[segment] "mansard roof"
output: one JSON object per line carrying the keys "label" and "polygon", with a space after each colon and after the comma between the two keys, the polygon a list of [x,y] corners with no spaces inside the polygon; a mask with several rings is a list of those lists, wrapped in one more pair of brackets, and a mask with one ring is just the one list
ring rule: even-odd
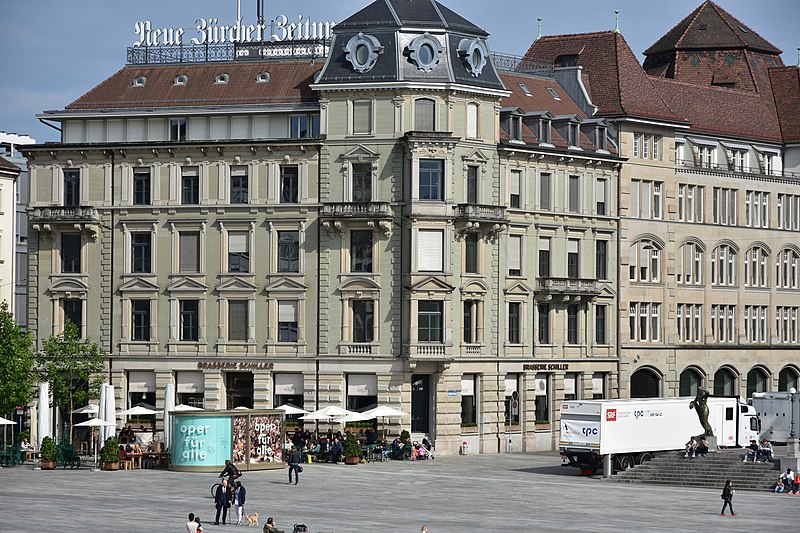
{"label": "mansard roof", "polygon": [[783,139],[787,143],[800,143],[800,69],[796,67],[769,68],[769,72],[772,88],[772,92]]}
{"label": "mansard roof", "polygon": [[367,26],[377,29],[414,28],[423,28],[465,32],[486,37],[488,33],[435,0],[377,0],[337,24],[336,28],[341,29],[360,28]]}

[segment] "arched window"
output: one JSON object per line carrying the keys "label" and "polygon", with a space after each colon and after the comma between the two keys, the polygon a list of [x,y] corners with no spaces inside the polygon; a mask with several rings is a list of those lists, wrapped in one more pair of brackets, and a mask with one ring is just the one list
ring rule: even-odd
{"label": "arched window", "polygon": [[679,248],[677,260],[677,282],[684,284],[698,285],[702,284],[704,252],[699,243],[693,242],[687,242]]}
{"label": "arched window", "polygon": [[647,239],[641,239],[633,244],[630,248],[629,253],[629,279],[632,281],[656,283],[660,281],[661,249],[654,241]]}
{"label": "arched window", "polygon": [[435,131],[435,102],[433,99],[425,98],[420,98],[415,101],[415,122],[414,129],[418,131]]}
{"label": "arched window", "polygon": [[748,372],[747,377],[747,398],[751,398],[754,392],[766,392],[769,386],[767,386],[769,377],[765,371],[761,368],[755,367]]}
{"label": "arched window", "polygon": [[768,253],[764,248],[759,246],[754,246],[746,251],[745,256],[745,286],[754,287],[768,287],[767,265]]}
{"label": "arched window", "polygon": [[654,371],[647,369],[640,369],[632,374],[630,384],[630,393],[631,398],[647,398],[660,396],[660,378]]}
{"label": "arched window", "polygon": [[788,288],[797,289],[800,285],[798,281],[800,270],[800,255],[795,250],[789,249],[784,249],[777,254],[776,261],[776,286],[779,288]]}
{"label": "arched window", "polygon": [[736,283],[736,270],[737,252],[735,248],[728,244],[722,244],[713,250],[711,258],[711,281],[713,285],[721,285],[734,286]]}
{"label": "arched window", "polygon": [[730,369],[725,368],[721,368],[714,374],[714,390],[713,394],[717,396],[733,396],[736,392],[736,377]]}
{"label": "arched window", "polygon": [[788,391],[793,388],[797,391],[798,385],[798,371],[792,367],[784,367],[779,373],[779,378],[778,391]]}
{"label": "arched window", "polygon": [[688,368],[682,372],[680,376],[679,395],[682,396],[696,396],[699,388],[703,385],[703,377],[696,369]]}

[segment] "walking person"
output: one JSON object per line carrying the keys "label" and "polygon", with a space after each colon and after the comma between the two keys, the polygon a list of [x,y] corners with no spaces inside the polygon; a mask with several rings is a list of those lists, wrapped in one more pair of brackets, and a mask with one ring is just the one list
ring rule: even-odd
{"label": "walking person", "polygon": [[732,487],[732,482],[729,478],[726,482],[722,492],[721,497],[724,501],[723,507],[720,514],[724,516],[726,507],[729,507],[732,516],[736,516],[732,503],[732,499],[735,492]]}
{"label": "walking person", "polygon": [[231,490],[228,484],[228,480],[224,478],[222,484],[217,489],[215,496],[216,515],[214,525],[219,525],[220,514],[222,514],[222,525],[226,524],[228,510],[231,505]]}
{"label": "walking person", "polygon": [[294,471],[295,477],[295,485],[299,484],[299,473],[300,469],[299,465],[301,458],[301,454],[299,450],[295,447],[289,451],[288,459],[289,465],[289,484],[293,483],[292,482],[292,474]]}
{"label": "walking person", "polygon": [[234,507],[236,512],[237,520],[237,526],[241,526],[243,519],[244,507],[246,499],[246,489],[242,486],[241,482],[237,480],[235,483],[235,487],[233,499],[234,499]]}

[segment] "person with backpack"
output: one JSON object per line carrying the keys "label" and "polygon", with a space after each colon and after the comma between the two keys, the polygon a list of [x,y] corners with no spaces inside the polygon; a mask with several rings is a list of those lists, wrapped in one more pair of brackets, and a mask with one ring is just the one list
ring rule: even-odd
{"label": "person with backpack", "polygon": [[299,483],[300,464],[301,458],[301,453],[299,449],[294,446],[289,452],[288,456],[289,470],[288,477],[289,475],[289,484],[293,483],[292,482],[292,474],[294,471],[295,477],[295,486]]}
{"label": "person with backpack", "polygon": [[734,490],[732,488],[732,480],[728,479],[725,484],[721,496],[724,502],[722,510],[720,514],[724,516],[726,507],[730,507],[731,515],[736,517],[732,504],[732,499],[734,494]]}

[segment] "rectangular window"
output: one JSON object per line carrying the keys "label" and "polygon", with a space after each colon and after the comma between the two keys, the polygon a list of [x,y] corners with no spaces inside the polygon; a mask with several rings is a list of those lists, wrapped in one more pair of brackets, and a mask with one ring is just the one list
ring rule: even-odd
{"label": "rectangular window", "polygon": [[351,233],[350,253],[351,272],[372,272],[373,230],[353,230]]}
{"label": "rectangular window", "polygon": [[505,379],[504,409],[505,413],[505,425],[519,425],[521,408],[520,410],[519,384],[519,374],[506,374]]}
{"label": "rectangular window", "polygon": [[535,380],[535,402],[534,406],[535,412],[535,423],[548,423],[550,419],[549,412],[549,375],[541,373],[536,375]]}
{"label": "rectangular window", "polygon": [[374,304],[373,300],[352,300],[353,318],[353,342],[357,342],[361,343],[372,342],[374,339],[373,329],[374,325]]}
{"label": "rectangular window", "polygon": [[416,99],[414,108],[415,112],[415,123],[414,127],[416,131],[435,131],[435,100],[427,98]]}
{"label": "rectangular window", "polygon": [[715,187],[713,190],[713,224],[736,226],[737,221],[737,190],[728,188]]}
{"label": "rectangular window", "polygon": [[767,306],[745,306],[745,325],[747,342],[754,343],[764,343],[767,339],[767,324],[766,320],[767,310]]}
{"label": "rectangular window", "polygon": [[133,172],[133,205],[151,205],[151,174],[149,168],[135,168]]}
{"label": "rectangular window", "polygon": [[137,232],[131,234],[132,257],[131,272],[136,273],[151,273],[151,248],[152,234],[149,232]]}
{"label": "rectangular window", "polygon": [[463,342],[467,344],[471,344],[479,342],[477,332],[477,313],[479,301],[475,300],[465,300],[463,303]]}
{"label": "rectangular window", "polygon": [[522,117],[517,115],[509,115],[508,119],[509,131],[508,129],[510,140],[514,141],[523,142],[522,133]]}
{"label": "rectangular window", "polygon": [[651,135],[643,135],[642,138],[642,159],[649,159],[650,155],[650,151]]}
{"label": "rectangular window", "polygon": [[479,271],[479,237],[477,233],[467,233],[464,239],[465,241],[465,259],[464,263],[465,273],[472,274],[477,274]]}
{"label": "rectangular window", "polygon": [[444,201],[444,161],[436,159],[419,159],[419,196],[420,200],[431,201]]}
{"label": "rectangular window", "polygon": [[520,329],[521,323],[521,302],[510,302],[508,305],[508,342],[511,344],[521,344],[521,339]]}
{"label": "rectangular window", "polygon": [[640,158],[641,154],[642,134],[634,133],[633,137],[632,154],[633,158]]}
{"label": "rectangular window", "polygon": [[195,205],[200,203],[199,199],[200,191],[199,171],[198,167],[182,167],[181,172],[181,203],[185,205]]}
{"label": "rectangular window", "polygon": [[579,252],[579,240],[575,239],[568,239],[567,244],[567,276],[572,279],[577,279],[580,277]]}
{"label": "rectangular window", "polygon": [[61,273],[81,273],[81,234],[61,234]]}
{"label": "rectangular window", "polygon": [[607,345],[607,305],[595,305],[595,344],[602,345]]}
{"label": "rectangular window", "polygon": [[571,304],[567,306],[567,344],[571,344],[574,345],[579,343],[579,306],[576,304]]}
{"label": "rectangular window", "polygon": [[477,104],[473,103],[467,103],[467,125],[466,129],[467,133],[467,138],[473,139],[478,138],[478,112],[479,108]]}
{"label": "rectangular window", "polygon": [[475,390],[476,376],[471,374],[464,374],[461,379],[461,426],[473,427],[477,425],[477,403]]}
{"label": "rectangular window", "polygon": [[371,163],[352,163],[353,183],[353,202],[364,203],[372,201],[372,167]]}
{"label": "rectangular window", "polygon": [[539,237],[538,242],[538,276],[541,278],[549,278],[551,274],[551,253],[550,249],[551,241],[550,237]]}
{"label": "rectangular window", "polygon": [[368,135],[372,134],[372,101],[353,101],[353,134],[360,135]]}
{"label": "rectangular window", "polygon": [[608,279],[608,264],[607,255],[608,241],[602,240],[595,241],[596,249],[596,257],[595,255],[596,262],[595,277],[599,280],[604,280]]}
{"label": "rectangular window", "polygon": [[64,169],[64,196],[63,201],[65,207],[75,207],[80,206],[80,171],[76,169]]}
{"label": "rectangular window", "polygon": [[631,302],[629,309],[629,335],[631,341],[650,341],[657,342],[660,338],[660,303],[635,302]]}
{"label": "rectangular window", "polygon": [[520,194],[522,178],[522,170],[511,170],[510,174],[509,189],[509,207],[514,208],[521,208],[521,199]]}
{"label": "rectangular window", "polygon": [[298,331],[299,333],[297,314],[297,301],[292,301],[280,300],[278,303],[278,341],[283,342],[296,343],[298,340]]}
{"label": "rectangular window", "polygon": [[170,141],[182,141],[186,140],[187,134],[187,120],[184,118],[177,119],[170,119],[169,123],[170,131]]}
{"label": "rectangular window", "polygon": [[551,121],[547,119],[540,119],[539,124],[539,140],[540,144],[551,144]]}
{"label": "rectangular window", "polygon": [[467,187],[466,192],[466,201],[470,204],[478,204],[478,167],[474,166],[468,166],[467,169],[466,183]]}
{"label": "rectangular window", "polygon": [[248,337],[249,304],[248,300],[228,300],[228,341],[247,341]]}
{"label": "rectangular window", "polygon": [[678,340],[682,342],[700,342],[703,340],[702,317],[702,305],[696,304],[678,304],[676,317],[677,325]]}
{"label": "rectangular window", "polygon": [[779,229],[796,230],[800,229],[800,196],[796,195],[782,194],[778,195],[777,215],[778,217],[778,225]]}
{"label": "rectangular window", "polygon": [[180,312],[180,340],[195,342],[199,339],[199,300],[180,300],[179,304]]}
{"label": "rectangular window", "polygon": [[700,146],[698,149],[698,156],[700,163],[701,167],[707,169],[711,169],[713,165],[714,161],[714,156],[715,148],[710,146]]}
{"label": "rectangular window", "polygon": [[303,114],[298,115],[290,115],[290,138],[313,138],[319,136],[319,130],[320,118],[318,114],[313,114],[309,115]]}
{"label": "rectangular window", "polygon": [[228,272],[250,272],[249,232],[245,231],[228,231]]}
{"label": "rectangular window", "polygon": [[508,235],[508,276],[521,276],[522,274],[521,268],[522,262],[522,235]]}
{"label": "rectangular window", "polygon": [[695,222],[703,222],[704,200],[704,187],[691,184],[680,184],[678,190],[678,215],[680,221]]}
{"label": "rectangular window", "polygon": [[629,213],[632,218],[654,219],[660,219],[662,216],[662,197],[663,183],[654,181],[644,180],[631,180],[630,199],[630,206]]}
{"label": "rectangular window", "polygon": [[594,373],[592,377],[592,389],[593,399],[606,399],[606,383],[607,379],[604,373]]}
{"label": "rectangular window", "polygon": [[573,213],[579,213],[580,211],[579,199],[580,195],[580,177],[578,176],[570,175],[568,179],[568,210]]}
{"label": "rectangular window", "polygon": [[418,338],[419,342],[432,343],[439,343],[443,342],[443,301],[418,301]]}
{"label": "rectangular window", "polygon": [[247,204],[249,201],[249,189],[248,170],[246,166],[235,166],[231,168],[230,187],[230,204]]}
{"label": "rectangular window", "polygon": [[436,230],[420,229],[418,233],[418,245],[417,268],[418,272],[444,272],[444,232],[441,230]]}
{"label": "rectangular window", "polygon": [[280,203],[299,203],[299,167],[296,165],[281,165],[280,170]]}
{"label": "rectangular window", "polygon": [[539,208],[543,210],[551,210],[551,173],[540,173],[539,204]]}
{"label": "rectangular window", "polygon": [[82,299],[64,299],[62,305],[63,306],[64,322],[65,326],[68,321],[76,325],[80,336],[82,337],[83,303]]}
{"label": "rectangular window", "polygon": [[537,339],[539,344],[550,344],[550,304],[537,304],[537,310],[538,326]]}
{"label": "rectangular window", "polygon": [[654,135],[652,138],[652,160],[660,160],[662,136],[658,135]]}
{"label": "rectangular window", "polygon": [[768,228],[769,198],[769,193],[761,191],[747,191],[745,204],[746,210],[746,226],[751,227]]}
{"label": "rectangular window", "polygon": [[607,196],[607,180],[597,178],[595,185],[595,197],[596,215],[606,215],[607,213],[606,194]]}
{"label": "rectangular window", "polygon": [[300,261],[299,236],[299,231],[278,231],[278,272],[300,272],[299,259]]}
{"label": "rectangular window", "polygon": [[133,341],[149,341],[151,336],[150,331],[150,316],[151,302],[148,298],[147,300],[131,300],[131,310],[132,314],[131,318],[132,326],[131,337]]}
{"label": "rectangular window", "polygon": [[735,320],[736,310],[734,305],[712,305],[711,310],[711,332],[714,342],[723,343],[733,342],[735,338]]}
{"label": "rectangular window", "polygon": [[181,231],[179,234],[179,272],[196,273],[200,271],[200,232],[185,232]]}

